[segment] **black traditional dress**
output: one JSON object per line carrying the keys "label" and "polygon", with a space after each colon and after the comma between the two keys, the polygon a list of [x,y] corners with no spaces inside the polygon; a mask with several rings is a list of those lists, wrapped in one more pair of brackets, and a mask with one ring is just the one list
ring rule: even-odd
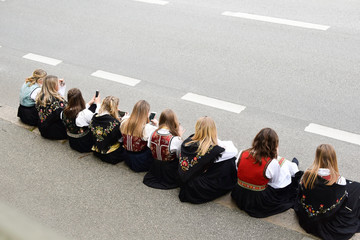
{"label": "black traditional dress", "polygon": [[178,171],[178,160],[176,152],[181,145],[182,141],[179,137],[174,136],[166,129],[160,129],[155,131],[151,134],[151,138],[149,138],[148,144],[152,153],[154,160],[152,164],[148,173],[144,176],[143,183],[148,186],[153,188],[162,189],[170,189],[175,188],[179,186]]}
{"label": "black traditional dress", "polygon": [[122,161],[127,159],[127,155],[122,145],[119,141],[121,138],[120,126],[120,122],[109,114],[100,115],[96,114],[93,118],[89,126],[90,130],[92,133],[94,144],[91,151],[94,151],[94,155],[101,159],[103,161],[112,164],[116,164]]}
{"label": "black traditional dress", "polygon": [[324,177],[317,176],[314,187],[311,189],[307,189],[301,184],[299,194],[294,209],[298,217],[299,222],[303,229],[310,233],[315,235],[323,239],[336,240],[349,239],[356,233],[360,232],[360,183],[347,180],[344,180],[345,184],[334,183],[333,185],[326,185],[327,181]]}
{"label": "black traditional dress", "polygon": [[36,108],[38,112],[39,116],[39,120],[38,127],[41,134],[44,138],[50,139],[54,139],[59,140],[67,138],[66,129],[60,117],[61,113],[67,104],[65,100],[63,101],[56,98],[52,98],[51,102],[48,103],[44,106],[36,104]]}
{"label": "black traditional dress", "polygon": [[227,193],[232,190],[236,183],[236,176],[235,157],[230,158],[219,162],[216,162],[221,156],[224,153],[225,149],[217,145],[211,146],[203,156],[196,152],[198,148],[198,144],[194,143],[187,145],[193,135],[192,135],[184,141],[181,147],[181,152],[179,158],[179,166],[178,170],[180,179],[181,180],[180,185],[179,199],[183,202],[189,202],[198,204],[213,200]]}
{"label": "black traditional dress", "polygon": [[[292,176],[290,171],[287,169],[281,169],[283,164],[289,164],[286,159],[280,158],[279,161],[277,159],[263,158],[261,165],[257,164],[253,156],[249,154],[249,150],[243,152],[240,156],[238,164],[238,182],[230,195],[234,200],[239,208],[243,210],[253,217],[261,218],[266,217],[283,212],[293,207],[297,194],[297,189],[299,180],[303,172],[298,172]],[[269,179],[266,175],[266,171],[269,166],[274,169],[273,174],[273,179]],[[279,175],[284,176],[288,175],[289,177],[287,184],[284,187],[282,181],[287,178],[280,178]],[[278,182],[272,182],[282,187],[278,188],[269,185],[269,182],[274,179]]]}
{"label": "black traditional dress", "polygon": [[126,150],[128,157],[126,161],[125,162],[129,167],[131,169],[136,172],[144,172],[149,170],[154,160],[151,153],[150,149],[147,146],[147,141],[142,139],[141,137],[138,137],[130,135],[123,134],[123,141],[124,147]]}
{"label": "black traditional dress", "polygon": [[62,119],[64,124],[66,128],[69,141],[69,144],[71,148],[82,153],[85,152],[91,152],[91,151],[93,144],[93,139],[92,134],[89,129],[88,126],[82,127],[78,127],[76,124],[76,118],[74,119],[68,118],[64,112],[62,114]]}

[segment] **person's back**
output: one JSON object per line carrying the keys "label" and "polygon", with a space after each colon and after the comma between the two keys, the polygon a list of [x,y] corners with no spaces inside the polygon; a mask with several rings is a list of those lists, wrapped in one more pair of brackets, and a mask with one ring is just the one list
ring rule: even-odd
{"label": "person's back", "polygon": [[277,134],[273,129],[268,128],[264,128],[255,136],[251,148],[244,151],[240,154],[238,161],[238,170],[237,174],[238,180],[237,184],[230,195],[235,201],[238,207],[246,212],[251,216],[260,218],[269,216],[283,212],[293,207],[297,191],[298,181],[301,175],[296,164],[283,158],[278,158],[277,152],[279,141]]}
{"label": "person's back", "polygon": [[56,139],[58,140],[67,138],[66,130],[64,125],[61,120],[60,115],[63,110],[66,106],[67,102],[65,100],[58,92],[60,88],[58,77],[49,75],[45,79],[41,91],[38,95],[36,99],[36,108],[38,112],[39,116],[39,120],[38,127],[41,134],[44,138],[52,139]]}
{"label": "person's back", "polygon": [[94,115],[89,126],[91,133],[92,131],[93,140],[94,144],[92,148],[93,154],[103,161],[112,164],[116,164],[126,159],[125,151],[122,146],[121,139],[120,123],[118,113],[118,109],[119,99],[115,97],[111,96],[107,96],[103,101],[100,108],[99,113]]}
{"label": "person's back", "polygon": [[39,121],[39,116],[37,111],[35,107],[35,100],[37,95],[41,89],[41,85],[44,78],[48,74],[44,70],[40,69],[36,69],[31,77],[27,78],[25,82],[22,86],[20,90],[19,102],[20,102],[17,115],[23,123],[34,126],[37,126]]}
{"label": "person's back", "polygon": [[93,145],[93,140],[92,135],[88,127],[95,113],[98,112],[98,105],[100,102],[100,98],[94,96],[86,105],[80,90],[76,88],[73,88],[68,91],[68,103],[61,115],[62,120],[66,128],[67,133],[69,140],[69,144],[71,148],[77,151],[82,152],[90,152]]}
{"label": "person's back", "polygon": [[181,145],[181,152],[179,158],[179,168],[178,166],[179,177],[181,181],[180,186],[179,199],[183,202],[189,202],[198,204],[213,200],[231,191],[236,183],[236,178],[235,157],[237,153],[237,149],[231,141],[220,141],[217,137],[217,131],[215,123],[210,117],[202,117],[197,120],[195,128],[195,134],[187,138]]}
{"label": "person's back", "polygon": [[251,189],[258,190],[265,189],[269,181],[265,174],[268,164],[273,160],[269,158],[262,158],[262,164],[255,163],[255,159],[248,150],[243,152],[242,152],[238,164],[238,170],[237,174],[238,180],[238,184]]}
{"label": "person's back", "polygon": [[299,223],[306,231],[324,239],[350,239],[356,232],[360,232],[360,183],[347,180],[339,174],[336,155],[334,148],[328,144],[323,144],[317,147],[314,161],[311,167],[305,172],[301,181],[298,198],[295,204],[294,209],[298,217]]}
{"label": "person's back", "polygon": [[129,118],[125,118],[121,124],[121,130],[123,138],[123,144],[128,154],[128,158],[125,162],[133,171],[138,172],[143,172],[149,170],[153,162],[153,158],[150,150],[147,145],[148,144],[148,140],[151,136],[150,135],[157,127],[157,120],[153,118],[150,122],[149,116],[150,106],[148,102],[144,100],[140,100],[134,105],[133,109]]}

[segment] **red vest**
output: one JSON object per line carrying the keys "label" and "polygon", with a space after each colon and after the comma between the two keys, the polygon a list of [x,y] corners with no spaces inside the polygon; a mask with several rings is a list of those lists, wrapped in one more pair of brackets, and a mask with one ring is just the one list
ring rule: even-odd
{"label": "red vest", "polygon": [[238,183],[240,186],[250,190],[257,191],[261,191],[266,188],[269,181],[265,174],[268,165],[272,159],[268,158],[265,160],[263,157],[261,165],[255,163],[255,158],[250,155],[249,151],[244,151],[241,155],[238,165],[238,174],[237,172],[238,179]]}
{"label": "red vest", "polygon": [[124,148],[128,151],[135,152],[139,152],[144,151],[147,145],[147,141],[142,140],[142,138],[129,135],[122,134],[123,138],[123,144]]}
{"label": "red vest", "polygon": [[173,135],[169,133],[167,134],[160,134],[156,131],[155,130],[151,137],[151,139],[150,148],[154,159],[160,160],[163,161],[171,161],[175,159],[176,157],[176,153],[171,153],[170,150],[170,144],[173,137]]}

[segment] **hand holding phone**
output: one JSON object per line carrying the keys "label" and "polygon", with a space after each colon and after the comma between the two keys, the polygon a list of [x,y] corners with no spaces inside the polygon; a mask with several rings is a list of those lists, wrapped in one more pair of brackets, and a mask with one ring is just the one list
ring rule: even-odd
{"label": "hand holding phone", "polygon": [[65,82],[64,79],[58,79],[59,84],[61,87],[65,86]]}
{"label": "hand holding phone", "polygon": [[151,121],[155,118],[156,112],[151,112],[149,116],[149,121]]}
{"label": "hand holding phone", "polygon": [[99,90],[96,90],[95,97],[96,99],[99,95]]}

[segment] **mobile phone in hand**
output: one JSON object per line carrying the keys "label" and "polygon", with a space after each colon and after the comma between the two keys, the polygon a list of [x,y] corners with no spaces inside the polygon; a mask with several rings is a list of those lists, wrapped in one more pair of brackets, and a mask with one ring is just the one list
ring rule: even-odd
{"label": "mobile phone in hand", "polygon": [[156,112],[151,112],[149,116],[149,119],[150,121],[153,120],[156,114]]}
{"label": "mobile phone in hand", "polygon": [[118,112],[120,117],[124,117],[126,113],[127,112],[121,111],[119,110]]}
{"label": "mobile phone in hand", "polygon": [[99,95],[99,90],[96,90],[95,97],[96,99]]}

